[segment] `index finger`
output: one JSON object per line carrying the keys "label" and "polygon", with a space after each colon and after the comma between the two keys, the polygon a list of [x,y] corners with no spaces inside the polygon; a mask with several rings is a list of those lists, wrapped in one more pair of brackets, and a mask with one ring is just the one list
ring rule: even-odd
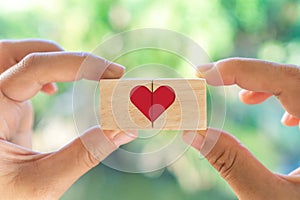
{"label": "index finger", "polygon": [[78,80],[83,78],[91,80],[98,80],[101,78],[120,78],[124,72],[124,67],[115,63],[111,63],[104,59],[94,55],[85,53],[55,52],[51,53],[37,53],[31,54],[23,59],[23,60],[0,75],[0,90],[4,96],[15,101],[24,101],[34,96],[45,84],[53,82],[62,82]]}
{"label": "index finger", "polygon": [[286,83],[292,80],[288,79],[287,73],[288,74],[293,72],[298,73],[299,69],[298,67],[291,65],[287,65],[264,61],[255,59],[241,58],[232,58],[219,61],[218,62],[200,66],[197,69],[200,74],[204,76],[209,84],[214,85],[229,85],[236,84],[245,89],[253,91],[269,93],[273,94],[277,96],[281,93]]}

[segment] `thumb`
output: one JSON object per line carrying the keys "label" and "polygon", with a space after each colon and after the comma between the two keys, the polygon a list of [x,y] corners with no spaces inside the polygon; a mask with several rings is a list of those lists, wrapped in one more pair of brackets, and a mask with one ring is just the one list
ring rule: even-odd
{"label": "thumb", "polygon": [[216,129],[209,129],[205,132],[197,132],[185,131],[183,134],[184,141],[194,147],[204,155],[209,162],[220,174],[228,183],[232,188],[240,199],[277,199],[269,197],[278,197],[277,191],[281,184],[277,184],[282,180],[272,173],[261,164],[242,144],[229,134]]}
{"label": "thumb", "polygon": [[35,180],[46,181],[48,185],[54,192],[53,196],[59,197],[78,179],[84,174],[103,160],[120,146],[133,140],[137,137],[136,134],[120,131],[122,130],[112,131],[104,131],[97,127],[93,127],[85,132],[81,137],[77,138],[65,147],[54,153],[48,155],[42,159],[38,160],[37,166],[40,170],[38,176],[43,177]]}

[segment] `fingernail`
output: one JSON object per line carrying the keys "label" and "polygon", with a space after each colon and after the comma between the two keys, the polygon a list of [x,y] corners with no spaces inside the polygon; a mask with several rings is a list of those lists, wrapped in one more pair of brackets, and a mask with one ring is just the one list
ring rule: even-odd
{"label": "fingernail", "polygon": [[205,77],[206,72],[207,72],[213,68],[214,67],[214,63],[209,63],[207,64],[201,65],[197,67],[197,75],[200,77]]}
{"label": "fingernail", "polygon": [[298,125],[299,121],[299,119],[295,117],[292,115],[291,115],[287,112],[285,112],[281,120],[281,123],[287,126],[294,126]]}
{"label": "fingernail", "polygon": [[109,72],[111,77],[115,77],[117,78],[121,77],[124,73],[125,71],[125,67],[116,63],[110,63],[108,66],[108,72]]}
{"label": "fingernail", "polygon": [[252,103],[253,99],[251,99],[251,91],[246,90],[244,89],[243,89],[239,91],[238,95],[241,101],[245,103],[249,104],[249,101],[251,101]]}
{"label": "fingernail", "polygon": [[195,132],[183,132],[183,142],[184,140],[187,144],[191,145],[195,138]]}
{"label": "fingernail", "polygon": [[58,87],[56,83],[53,83],[53,89],[54,91],[52,92],[56,93],[58,91]]}
{"label": "fingernail", "polygon": [[250,91],[243,89],[239,91],[239,95],[241,96],[249,94]]}
{"label": "fingernail", "polygon": [[281,119],[281,123],[285,125],[286,125],[286,121],[287,122],[289,118],[289,114],[286,112],[285,112]]}
{"label": "fingernail", "polygon": [[200,149],[204,141],[204,137],[205,138],[202,132],[192,131],[187,131],[183,133],[183,141],[184,141],[188,144],[193,146],[194,147],[198,149]]}
{"label": "fingernail", "polygon": [[118,146],[121,146],[122,145],[130,142],[137,138],[137,133],[133,132],[120,132],[120,133],[116,135],[113,139],[114,143]]}

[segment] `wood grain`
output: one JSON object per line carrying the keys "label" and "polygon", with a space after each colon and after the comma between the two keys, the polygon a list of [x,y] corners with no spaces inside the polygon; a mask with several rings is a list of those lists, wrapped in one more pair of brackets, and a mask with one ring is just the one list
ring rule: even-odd
{"label": "wood grain", "polygon": [[131,103],[130,98],[130,93],[133,88],[138,85],[146,86],[150,91],[152,88],[152,80],[117,79],[109,79],[105,80],[100,80],[100,124],[103,129],[110,130],[121,129],[125,130],[132,129],[152,129],[152,123]]}
{"label": "wood grain", "polygon": [[[146,129],[185,130],[204,130],[207,128],[206,95],[206,83],[205,79],[156,79],[152,80],[130,79],[108,79],[100,81],[100,124],[102,129],[109,130],[121,129],[126,130],[131,129],[135,130]],[[147,87],[151,92],[155,92],[156,89],[161,86],[169,86],[175,91],[175,101],[167,110],[156,119],[153,123],[146,117],[134,106],[130,100],[130,93],[134,87],[141,85]]]}
{"label": "wood grain", "polygon": [[154,79],[153,82],[153,92],[159,87],[163,85],[164,86],[168,86],[172,88],[175,92],[176,96],[174,103],[154,122],[153,127],[155,129],[178,130],[204,130],[207,128],[206,107],[206,83],[205,79]]}

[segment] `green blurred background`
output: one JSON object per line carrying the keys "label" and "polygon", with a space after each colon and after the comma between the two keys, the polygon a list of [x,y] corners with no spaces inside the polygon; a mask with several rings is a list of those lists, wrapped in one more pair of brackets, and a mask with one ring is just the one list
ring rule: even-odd
{"label": "green blurred background", "polygon": [[[141,1],[137,0],[91,0],[87,1],[79,0],[26,0],[2,0],[0,4],[0,39],[35,38],[44,38],[56,41],[67,50],[74,51],[91,51],[102,41],[116,33],[137,28],[164,28],[173,30],[186,35],[201,45],[213,61],[223,58],[235,56],[250,57],[285,63],[300,64],[300,1],[293,0],[164,0]],[[130,200],[141,199],[147,200],[154,199],[171,200],[188,199],[236,199],[235,195],[209,164],[204,160],[199,158],[199,154],[190,149],[177,161],[164,169],[150,173],[140,174],[132,174],[119,172],[102,165],[97,166],[72,186],[62,199],[126,199]],[[240,140],[272,171],[280,173],[287,173],[298,166],[300,154],[298,148],[300,140],[298,127],[288,128],[283,126],[279,123],[283,110],[277,100],[272,98],[260,105],[247,106],[240,103],[237,96],[238,88],[234,86],[226,88],[227,111],[224,129],[232,133]],[[72,119],[72,108],[70,103],[72,94],[72,83],[59,83],[59,93],[50,97],[39,93],[33,100],[36,115],[35,124],[36,132],[33,137],[34,149],[45,152],[55,150],[77,136]],[[166,64],[181,72],[186,70],[181,62],[177,62],[173,59],[167,59],[169,55],[158,55],[152,52],[144,52],[129,59],[118,60],[129,69],[145,61]]]}

